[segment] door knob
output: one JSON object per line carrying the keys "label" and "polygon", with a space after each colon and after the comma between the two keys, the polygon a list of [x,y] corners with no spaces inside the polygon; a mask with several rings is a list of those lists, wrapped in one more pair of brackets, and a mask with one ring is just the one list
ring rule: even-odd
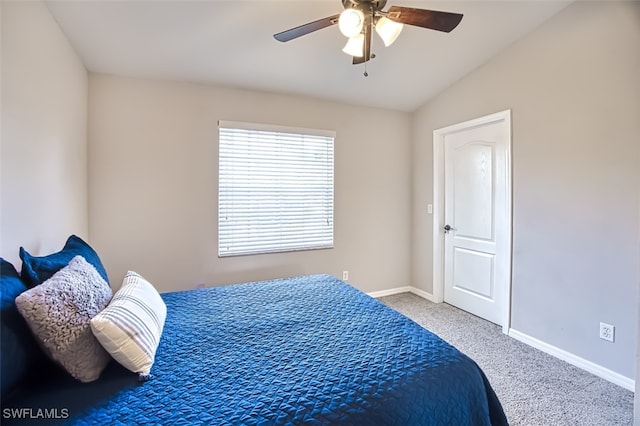
{"label": "door knob", "polygon": [[447,225],[449,224],[445,225],[443,229],[444,229],[445,233],[447,233],[452,230],[455,228],[453,228],[449,225]]}

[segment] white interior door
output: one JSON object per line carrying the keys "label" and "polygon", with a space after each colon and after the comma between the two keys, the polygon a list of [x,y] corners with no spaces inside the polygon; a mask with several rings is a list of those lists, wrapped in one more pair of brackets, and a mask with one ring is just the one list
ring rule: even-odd
{"label": "white interior door", "polygon": [[443,166],[444,172],[442,218],[439,235],[443,240],[442,262],[444,289],[444,301],[504,327],[508,312],[510,277],[510,192],[508,166],[508,147],[510,139],[510,122],[503,120],[475,120],[449,128],[440,135],[443,151]]}

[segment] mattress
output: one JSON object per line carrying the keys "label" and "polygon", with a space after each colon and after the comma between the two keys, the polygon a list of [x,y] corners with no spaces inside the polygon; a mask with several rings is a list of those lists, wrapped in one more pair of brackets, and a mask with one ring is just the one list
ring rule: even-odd
{"label": "mattress", "polygon": [[[112,362],[98,381],[86,384],[77,382],[60,371],[50,372],[3,403],[2,409],[29,410],[30,418],[42,414],[41,423],[96,424],[282,425],[291,424],[406,425],[503,425],[507,422],[499,401],[481,369],[463,353],[409,319],[329,274],[298,277],[162,294],[167,307],[167,318],[149,381],[139,382],[137,376]],[[2,424],[12,423],[5,417]],[[13,422],[25,424],[14,417]]]}

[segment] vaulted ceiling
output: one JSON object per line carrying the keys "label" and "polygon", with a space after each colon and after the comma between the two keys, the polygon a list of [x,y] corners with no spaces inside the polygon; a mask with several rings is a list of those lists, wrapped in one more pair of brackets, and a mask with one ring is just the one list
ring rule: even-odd
{"label": "vaulted ceiling", "polygon": [[406,25],[395,44],[386,48],[374,34],[372,49],[377,57],[366,64],[368,77],[364,77],[365,65],[351,65],[351,58],[341,51],[346,41],[336,25],[285,43],[276,41],[272,34],[315,20],[336,14],[344,10],[340,0],[176,1],[135,1],[96,0],[90,1],[47,1],[48,7],[89,71],[121,75],[189,81],[272,92],[301,95],[354,104],[412,111],[534,29],[566,6],[570,1],[530,1],[514,0],[492,1],[431,1],[389,0],[385,9],[394,5],[464,13],[462,23],[449,34]]}

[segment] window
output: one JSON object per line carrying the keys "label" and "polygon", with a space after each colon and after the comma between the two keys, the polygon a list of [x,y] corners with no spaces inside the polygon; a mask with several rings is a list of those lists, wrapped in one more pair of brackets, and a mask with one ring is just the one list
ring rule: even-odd
{"label": "window", "polygon": [[219,185],[218,252],[220,257],[227,256],[329,248],[333,248],[333,232],[334,132],[318,130],[287,128],[257,124],[219,121]]}

